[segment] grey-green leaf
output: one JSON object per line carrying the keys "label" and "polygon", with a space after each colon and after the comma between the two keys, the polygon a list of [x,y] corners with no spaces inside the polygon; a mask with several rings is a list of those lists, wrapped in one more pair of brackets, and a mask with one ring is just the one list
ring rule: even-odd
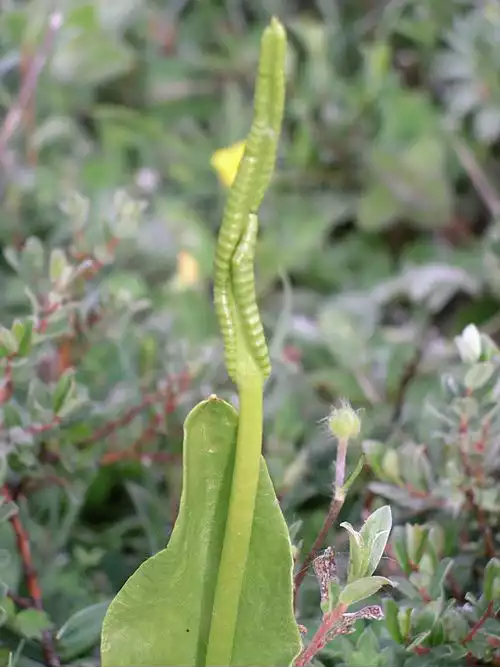
{"label": "grey-green leaf", "polygon": [[109,600],[97,603],[80,610],[71,616],[58,631],[56,636],[58,653],[66,663],[86,653],[99,643],[102,623],[107,609],[109,605]]}
{"label": "grey-green leaf", "polygon": [[350,582],[360,577],[363,577],[366,566],[366,550],[363,538],[353,527],[349,522],[344,522],[339,525],[348,531],[350,548],[349,555],[349,568],[348,581]]}
{"label": "grey-green leaf", "polygon": [[465,386],[472,391],[482,388],[491,378],[495,370],[495,365],[491,362],[482,362],[474,365],[468,370],[465,376],[464,381]]}
{"label": "grey-green leaf", "polygon": [[346,585],[340,595],[339,601],[343,604],[350,605],[367,598],[374,594],[384,585],[392,585],[392,582],[388,578],[377,576],[358,579]]}
{"label": "grey-green leaf", "polygon": [[24,636],[28,638],[34,638],[41,639],[43,631],[49,629],[51,624],[50,620],[46,612],[36,609],[25,609],[17,613],[15,623],[16,629]]}
{"label": "grey-green leaf", "polygon": [[[206,664],[205,658],[217,576],[232,481],[237,428],[237,414],[231,406],[215,397],[196,406],[185,421],[183,489],[179,514],[168,546],[140,566],[111,603],[103,624],[101,651],[103,667],[156,666],[180,665],[201,667]],[[290,538],[265,463],[262,459],[250,549],[246,567],[237,627],[234,639],[232,665],[282,666],[291,664],[302,646],[294,617],[292,601],[292,556]]]}
{"label": "grey-green leaf", "polygon": [[390,533],[392,525],[392,516],[390,507],[387,505],[378,509],[370,515],[361,529],[360,534],[368,551],[367,566],[363,576],[368,576],[372,574],[377,567],[384,552]]}

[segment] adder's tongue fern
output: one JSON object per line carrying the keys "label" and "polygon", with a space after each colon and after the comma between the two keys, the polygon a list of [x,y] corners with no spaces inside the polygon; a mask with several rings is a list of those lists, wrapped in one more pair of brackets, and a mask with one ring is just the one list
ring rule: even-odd
{"label": "adder's tongue fern", "polygon": [[260,471],[263,410],[263,383],[272,370],[256,299],[254,281],[254,256],[258,230],[257,212],[271,179],[276,159],[277,145],[284,107],[286,34],[278,20],[272,19],[263,36],[255,94],[254,117],[242,159],[227,201],[216,250],[214,284],[214,301],[224,341],[226,366],[229,375],[238,387],[240,402],[237,441],[228,512],[215,594],[205,665],[232,665],[233,644],[237,625],[239,605],[250,544]]}
{"label": "adder's tongue fern", "polygon": [[230,377],[238,385],[237,358],[238,351],[236,318],[240,318],[242,335],[264,379],[270,374],[271,368],[255,297],[253,271],[254,254],[258,228],[257,212],[271,179],[276,159],[277,147],[283,113],[285,93],[285,76],[286,34],[278,20],[273,18],[263,34],[254,105],[254,117],[246,143],[245,151],[232,187],[229,192],[220,230],[216,252],[214,279],[214,302],[224,341],[226,366]]}

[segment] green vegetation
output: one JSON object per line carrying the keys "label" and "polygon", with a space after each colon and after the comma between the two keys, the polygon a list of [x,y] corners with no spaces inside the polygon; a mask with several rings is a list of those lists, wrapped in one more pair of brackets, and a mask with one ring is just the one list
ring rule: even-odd
{"label": "green vegetation", "polygon": [[[231,653],[232,664],[314,664],[358,666],[495,665],[500,661],[500,493],[499,404],[500,198],[495,189],[500,129],[500,13],[495,3],[421,0],[302,4],[297,2],[158,3],[140,0],[61,3],[61,14],[48,15],[45,2],[11,2],[0,14],[0,88],[4,117],[0,130],[2,286],[0,297],[0,666],[99,665],[103,618],[103,664],[165,664],[165,646],[172,664],[215,664]],[[270,176],[281,115],[277,78],[251,107],[261,38],[271,9],[287,29],[286,100],[275,176],[259,210],[259,241],[255,214]],[[215,497],[242,503],[232,455],[259,462],[261,404],[263,408],[263,455],[247,490],[255,499],[251,541],[239,542]],[[236,170],[253,118],[274,130],[246,143],[262,168],[252,173],[248,191]],[[247,568],[236,573],[216,557],[229,544],[248,553]],[[244,225],[232,241],[228,256],[216,248],[221,220]],[[257,297],[270,358],[260,328],[247,335],[257,309],[249,289],[255,260]],[[112,638],[133,628],[129,644],[113,649]],[[196,635],[179,642],[186,613]],[[211,615],[227,592],[219,631]],[[172,575],[184,563],[183,579]],[[342,551],[350,552],[342,573]]]}

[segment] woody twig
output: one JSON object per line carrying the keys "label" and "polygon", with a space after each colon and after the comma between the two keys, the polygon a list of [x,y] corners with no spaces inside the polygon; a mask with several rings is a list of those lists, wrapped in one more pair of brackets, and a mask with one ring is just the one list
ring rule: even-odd
{"label": "woody twig", "polygon": [[[24,527],[18,511],[9,518],[14,533],[17,550],[21,560],[22,564],[25,582],[29,595],[30,606],[40,611],[43,611],[42,595],[37,573],[33,563],[30,542],[28,534]],[[60,667],[60,661],[56,651],[53,637],[51,632],[47,630],[42,633],[42,649],[46,667]],[[2,490],[2,494],[6,502],[13,502],[14,498],[9,486],[5,484]],[[22,607],[26,607],[28,600],[22,597],[23,603]],[[18,599],[14,597],[14,602]]]}
{"label": "woody twig", "polygon": [[23,79],[22,85],[17,98],[7,113],[0,129],[0,161],[4,162],[6,148],[11,138],[19,128],[21,124],[35,92],[40,75],[44,68],[53,46],[55,36],[62,25],[63,21],[62,14],[57,11],[50,16],[43,42],[39,50],[33,57]]}

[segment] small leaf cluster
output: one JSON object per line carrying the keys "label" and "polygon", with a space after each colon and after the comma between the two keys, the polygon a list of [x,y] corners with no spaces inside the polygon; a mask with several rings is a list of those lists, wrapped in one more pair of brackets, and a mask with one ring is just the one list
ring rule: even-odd
{"label": "small leaf cluster", "polygon": [[[135,503],[139,512],[152,512],[154,497],[144,492],[145,479],[153,488],[164,481],[163,467],[155,468],[151,463],[172,464],[172,483],[181,476],[180,457],[181,429],[177,409],[189,387],[189,369],[180,356],[174,364],[159,343],[159,337],[144,314],[150,306],[147,300],[130,296],[126,280],[116,289],[109,271],[119,278],[119,255],[144,218],[144,204],[122,190],[92,208],[90,200],[75,192],[62,201],[60,208],[67,236],[61,245],[48,244],[37,236],[29,236],[21,245],[4,247],[4,257],[17,284],[22,286],[23,311],[0,326],[0,664],[53,664],[51,655],[67,663],[96,650],[103,618],[111,598],[127,571],[122,554],[126,543],[142,557],[146,556],[140,520],[135,520],[117,536],[113,527],[128,519],[130,502]],[[108,517],[103,513],[115,488],[126,489],[128,496]],[[137,359],[137,371],[127,377],[122,364],[124,358]],[[171,431],[168,450],[165,439],[167,414]],[[117,549],[113,564],[106,565],[106,555]],[[164,513],[156,513],[164,533]],[[95,516],[105,521],[96,531]],[[118,561],[124,568],[121,573],[115,568]],[[93,517],[89,523],[83,517],[86,513]]]}
{"label": "small leaf cluster", "polygon": [[[498,430],[500,426],[497,397],[500,368],[498,349],[492,339],[469,324],[454,341],[461,361],[454,370],[443,377],[441,402],[424,405],[425,425],[420,431],[420,439],[427,432],[430,439],[417,444],[401,433],[389,443],[367,439],[363,445],[366,458],[375,478],[369,485],[371,491],[390,500],[393,512],[399,518],[387,546],[380,530],[380,544],[372,543],[373,563],[368,557],[370,550],[362,551],[367,541],[366,528],[384,508],[377,510],[357,533],[347,521],[342,524],[349,534],[350,551],[348,581],[371,574],[377,565],[390,577],[395,592],[383,599],[384,620],[348,637],[341,636],[327,648],[331,656],[341,656],[341,665],[361,665],[363,660],[386,666],[395,664],[413,667],[421,665],[494,665],[500,654],[500,562],[498,558],[500,517]],[[389,558],[380,560],[383,550]]]}

